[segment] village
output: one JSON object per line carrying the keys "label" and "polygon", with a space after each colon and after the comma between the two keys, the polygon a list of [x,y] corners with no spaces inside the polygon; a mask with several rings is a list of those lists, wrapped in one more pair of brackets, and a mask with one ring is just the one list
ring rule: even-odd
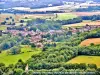
{"label": "village", "polygon": [[[41,37],[47,35],[48,34],[52,35],[51,36],[55,34],[61,35],[65,33],[65,34],[69,36],[70,35],[75,35],[73,34],[88,32],[95,29],[100,28],[100,25],[90,25],[86,24],[85,26],[77,27],[68,27],[67,29],[55,30],[50,30],[47,32],[43,32],[37,29],[36,32],[32,30],[32,31],[27,30],[27,28],[24,28],[24,30],[20,30],[12,29],[8,30],[10,29],[8,27],[7,30],[2,31],[1,29],[0,32],[1,37],[3,34],[9,34],[9,32],[12,36],[16,36],[19,35],[24,37],[29,36],[30,36],[29,41],[30,39],[30,43],[34,43],[38,48],[43,48],[44,46],[43,42],[40,41],[46,41],[44,42],[48,43],[52,42],[52,38],[51,40],[46,40],[48,39]],[[70,32],[72,33],[69,33]]]}

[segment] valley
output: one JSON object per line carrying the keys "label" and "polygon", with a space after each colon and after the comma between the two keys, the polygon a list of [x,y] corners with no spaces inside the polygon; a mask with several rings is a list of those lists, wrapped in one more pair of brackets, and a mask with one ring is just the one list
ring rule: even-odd
{"label": "valley", "polygon": [[[77,1],[65,1],[67,0],[59,1],[42,1],[46,3],[42,4],[40,0],[35,0],[33,1],[1,1],[5,3],[1,3],[0,10],[0,75],[48,75],[49,72],[50,74],[55,75],[55,71],[58,75],[59,74],[59,72],[65,73],[60,75],[64,75],[66,73],[69,75],[72,73],[76,75],[87,75],[88,73],[92,73],[89,75],[99,75],[100,73],[100,63],[99,65],[100,59],[100,11],[99,6],[100,8],[100,3],[96,1],[87,1],[83,0]],[[6,4],[5,8],[2,6]]]}

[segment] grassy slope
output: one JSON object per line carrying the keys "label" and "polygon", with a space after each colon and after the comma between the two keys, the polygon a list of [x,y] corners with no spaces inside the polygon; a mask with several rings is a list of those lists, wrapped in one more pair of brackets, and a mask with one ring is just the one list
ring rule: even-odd
{"label": "grassy slope", "polygon": [[5,63],[6,65],[6,66],[10,64],[14,64],[20,59],[22,59],[24,62],[29,59],[32,55],[36,55],[41,53],[41,50],[39,49],[32,49],[33,52],[28,52],[26,51],[31,51],[31,48],[27,46],[25,46],[20,50],[25,53],[14,55],[7,55],[7,51],[3,51],[0,55],[0,63]]}
{"label": "grassy slope", "polygon": [[78,56],[67,62],[68,63],[81,63],[92,64],[96,64],[99,68],[100,66],[100,56]]}

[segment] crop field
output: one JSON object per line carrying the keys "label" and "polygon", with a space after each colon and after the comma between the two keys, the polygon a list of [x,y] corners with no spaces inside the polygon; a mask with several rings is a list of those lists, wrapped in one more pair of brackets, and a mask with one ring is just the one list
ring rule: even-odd
{"label": "crop field", "polygon": [[72,13],[78,16],[89,16],[96,15],[100,15],[100,12],[74,12]]}
{"label": "crop field", "polygon": [[92,43],[96,45],[99,44],[100,44],[100,38],[90,38],[92,39],[87,39],[81,42],[80,46],[88,46]]}
{"label": "crop field", "polygon": [[[21,59],[25,62],[27,60],[33,55],[37,55],[41,53],[41,50],[39,49],[30,49],[32,48],[28,46],[24,46],[23,48],[22,46],[21,52],[25,52],[20,54],[14,55],[9,55],[8,56],[7,51],[3,51],[0,55],[0,63],[4,63],[7,67],[9,64],[16,64],[19,59]],[[28,51],[32,51],[33,52],[28,52]]]}
{"label": "crop field", "polygon": [[57,20],[65,20],[72,19],[77,17],[78,16],[71,13],[58,13],[57,16],[58,17],[54,19]]}
{"label": "crop field", "polygon": [[80,23],[71,24],[67,25],[63,25],[62,28],[64,29],[70,27],[79,27],[87,25],[85,24],[92,25],[100,25],[100,21],[84,21]]}
{"label": "crop field", "polygon": [[76,57],[66,63],[73,63],[71,64],[76,63],[81,63],[92,64],[96,64],[98,68],[99,66],[100,68],[100,56],[80,56]]}
{"label": "crop field", "polygon": [[25,17],[29,18],[26,20],[30,20],[36,18],[45,18],[54,17],[54,14],[11,14],[7,13],[5,14],[0,14],[0,22],[4,21],[6,18],[13,17],[15,20],[15,22],[19,22],[19,20],[24,19],[25,21]]}

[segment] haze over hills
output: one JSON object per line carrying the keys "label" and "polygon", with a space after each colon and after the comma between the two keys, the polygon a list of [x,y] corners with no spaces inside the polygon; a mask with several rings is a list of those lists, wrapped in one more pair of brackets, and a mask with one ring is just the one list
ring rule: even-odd
{"label": "haze over hills", "polygon": [[[70,1],[75,2],[79,2],[84,3],[82,2],[91,1],[89,0],[0,0],[0,2],[4,2],[5,3],[0,3],[0,8],[2,9],[14,7],[24,7],[37,8],[41,8],[49,6],[57,6],[62,5],[67,2],[72,2]],[[92,0],[95,1],[100,2],[99,0]]]}

